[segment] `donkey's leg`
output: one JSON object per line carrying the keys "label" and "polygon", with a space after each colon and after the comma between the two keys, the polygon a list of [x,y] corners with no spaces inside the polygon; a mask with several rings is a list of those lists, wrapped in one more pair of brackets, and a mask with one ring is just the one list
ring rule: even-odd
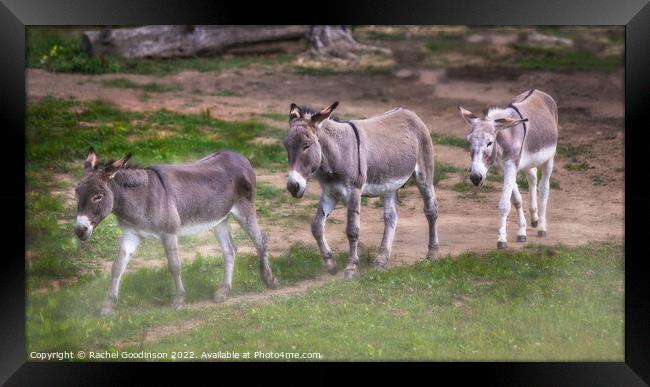
{"label": "donkey's leg", "polygon": [[433,166],[432,166],[426,170],[426,174],[420,169],[416,169],[415,174],[416,182],[424,203],[424,212],[428,222],[429,230],[428,252],[426,258],[433,261],[437,260],[437,255],[439,248],[439,244],[437,232],[438,204],[433,183]]}
{"label": "donkey's leg", "polygon": [[179,309],[184,305],[185,299],[185,291],[181,277],[181,262],[178,253],[177,234],[164,234],[161,238],[164,247],[168,262],[168,267],[173,278],[176,290],[172,305],[174,309]]}
{"label": "donkey's leg", "polygon": [[546,213],[549,193],[550,185],[550,178],[552,173],[554,161],[552,157],[551,159],[541,165],[541,180],[539,186],[540,201],[539,206],[539,224],[538,237],[546,237],[547,233],[547,224]]}
{"label": "donkey's leg", "polygon": [[500,219],[500,224],[498,233],[499,235],[497,243],[497,248],[507,248],[507,236],[506,231],[507,217],[509,213],[511,205],[511,198],[512,192],[516,183],[516,176],[517,170],[512,160],[506,160],[504,163],[504,181],[502,195],[498,207]]}
{"label": "donkey's leg", "polygon": [[100,313],[103,317],[112,314],[114,306],[117,302],[119,289],[121,278],[127,266],[127,265],[140,242],[140,238],[136,233],[128,231],[124,231],[120,241],[119,254],[113,263],[111,273],[111,282],[107,297]]}
{"label": "donkey's leg", "polygon": [[316,214],[311,224],[311,230],[313,235],[317,242],[322,259],[323,258],[325,267],[329,273],[333,275],[337,273],[336,262],[332,257],[332,253],[325,238],[325,226],[327,218],[334,208],[336,203],[336,200],[324,191],[321,196]]}
{"label": "donkey's leg", "polygon": [[373,264],[376,269],[383,269],[390,258],[395,231],[398,218],[398,212],[396,204],[397,195],[397,191],[393,191],[386,194],[381,197],[382,203],[384,210],[384,232],[378,255]]}
{"label": "donkey's leg", "polygon": [[358,253],[358,246],[360,223],[361,190],[358,188],[351,188],[347,204],[348,210],[346,232],[349,243],[349,257],[348,264],[344,271],[344,278],[348,279],[352,278],[358,274],[358,266],[359,262]]}
{"label": "donkey's leg", "polygon": [[260,275],[262,280],[268,288],[273,288],[278,285],[278,281],[273,275],[268,261],[267,242],[266,236],[263,234],[258,225],[255,206],[254,202],[247,200],[242,200],[232,208],[231,212],[240,225],[248,234],[255,244],[260,262]]}
{"label": "donkey's leg", "polygon": [[522,203],[522,196],[515,181],[513,188],[511,200],[517,212],[518,226],[517,238],[517,242],[526,242],[527,238],[526,231],[526,223],[525,214]]}
{"label": "donkey's leg", "polygon": [[225,219],[215,227],[214,231],[221,248],[224,258],[224,275],[223,282],[215,293],[213,300],[217,303],[225,301],[232,287],[232,280],[234,267],[234,263],[236,251],[234,244],[231,237],[230,228],[228,223],[228,219]]}
{"label": "donkey's leg", "polygon": [[531,226],[534,228],[538,226],[539,216],[538,216],[537,193],[538,186],[537,183],[537,168],[532,168],[526,171],[525,171],[528,182],[530,199],[529,206],[529,210],[531,218]]}

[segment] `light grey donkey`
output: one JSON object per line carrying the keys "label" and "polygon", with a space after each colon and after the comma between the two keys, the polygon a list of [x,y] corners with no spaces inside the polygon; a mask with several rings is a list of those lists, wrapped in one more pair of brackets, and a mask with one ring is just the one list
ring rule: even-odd
{"label": "light grey donkey", "polygon": [[214,296],[215,303],[224,301],[231,288],[235,253],[227,218],[230,213],[254,241],[260,261],[261,278],[267,286],[274,287],[277,283],[269,266],[265,237],[258,227],[255,204],[256,176],[248,160],[242,155],[229,151],[218,152],[194,162],[176,165],[159,165],[143,168],[126,165],[130,154],[117,161],[98,164],[95,151],[91,146],[85,162],[85,175],[76,187],[77,207],[77,218],[74,230],[79,239],[87,240],[100,222],[112,212],[117,217],[122,233],[118,255],[112,266],[110,288],[101,315],[110,315],[117,301],[120,280],[142,237],[153,237],[161,240],[167,256],[168,266],[174,281],[176,290],[173,302],[174,309],[184,305],[185,291],[181,278],[181,263],[178,252],[177,236],[193,234],[213,229],[224,256],[224,279]]}
{"label": "light grey donkey", "polygon": [[[507,217],[511,207],[511,199],[517,211],[518,223],[517,242],[526,242],[526,221],[522,204],[522,198],[517,185],[516,178],[518,171],[525,171],[528,181],[530,197],[529,209],[532,227],[538,227],[538,237],[547,236],[547,209],[550,182],[558,138],[558,116],[556,103],[551,96],[541,91],[533,89],[519,95],[509,105],[492,107],[486,110],[485,117],[481,119],[463,107],[458,107],[464,119],[470,127],[468,138],[471,148],[471,160],[470,179],[477,187],[483,184],[489,168],[498,160],[502,162],[504,179],[502,195],[498,206],[500,219],[497,248],[507,248],[506,225]],[[541,167],[541,180],[539,184],[539,210],[537,204],[537,167]]]}
{"label": "light grey donkey", "polygon": [[399,108],[365,119],[342,122],[330,115],[339,103],[335,103],[319,111],[291,104],[289,116],[290,130],[284,142],[288,155],[288,176],[287,189],[295,198],[303,197],[308,180],[313,176],[320,184],[322,190],[318,209],[311,225],[312,233],[316,240],[326,268],[332,274],[336,274],[336,265],[324,234],[326,220],[339,199],[347,205],[347,224],[346,231],[349,243],[349,260],[344,272],[345,278],[350,278],[358,274],[358,260],[357,247],[359,239],[361,196],[381,197],[384,210],[385,229],[378,255],[372,265],[378,269],[383,269],[389,260],[398,217],[397,202],[397,191],[413,174],[424,201],[424,212],[428,221],[429,235],[427,259],[435,259],[439,245],[436,228],[438,208],[433,182],[434,170],[433,146],[429,130],[420,118],[410,110]]}

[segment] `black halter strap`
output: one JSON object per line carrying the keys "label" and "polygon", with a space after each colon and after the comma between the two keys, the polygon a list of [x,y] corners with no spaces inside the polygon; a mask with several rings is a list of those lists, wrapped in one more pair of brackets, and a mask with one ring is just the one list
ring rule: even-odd
{"label": "black halter strap", "polygon": [[356,138],[357,144],[358,165],[358,176],[362,176],[360,160],[360,136],[358,130],[358,129],[355,124],[350,121],[346,121],[347,125],[348,123],[352,128],[354,132]]}
{"label": "black halter strap", "polygon": [[[521,146],[517,163],[519,163],[521,156],[522,150],[523,152],[524,143],[527,131],[526,120],[521,122],[522,123],[524,131],[524,135],[522,140],[522,144]],[[511,103],[507,106],[513,109],[523,121],[524,118],[521,113],[518,108]],[[528,97],[527,95],[526,98]]]}

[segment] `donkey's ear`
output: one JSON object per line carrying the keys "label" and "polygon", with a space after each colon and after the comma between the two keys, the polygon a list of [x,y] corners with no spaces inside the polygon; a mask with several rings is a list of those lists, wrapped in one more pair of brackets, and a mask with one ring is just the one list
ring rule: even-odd
{"label": "donkey's ear", "polygon": [[86,161],[85,159],[84,168],[86,173],[89,173],[93,171],[96,164],[97,158],[96,153],[93,147],[91,146],[88,151]]}
{"label": "donkey's ear", "polygon": [[505,118],[501,118],[494,120],[494,124],[495,128],[497,131],[505,129],[516,125],[525,122],[529,121],[528,120],[527,118],[523,119],[514,119],[506,117]]}
{"label": "donkey's ear", "polygon": [[336,101],[333,103],[319,112],[317,114],[313,115],[311,119],[312,123],[317,124],[330,117],[332,113],[337,107],[339,103],[340,102]]}
{"label": "donkey's ear", "polygon": [[129,153],[127,155],[120,159],[107,166],[104,172],[104,175],[106,179],[112,179],[118,171],[124,167],[132,156],[132,155],[133,154]]}
{"label": "donkey's ear", "polygon": [[303,113],[299,106],[298,106],[294,103],[293,102],[290,106],[289,117],[289,121],[291,121],[295,119],[298,119],[303,116]]}
{"label": "donkey's ear", "polygon": [[470,125],[472,125],[474,121],[478,119],[478,117],[468,110],[461,106],[456,107],[458,108],[464,120]]}

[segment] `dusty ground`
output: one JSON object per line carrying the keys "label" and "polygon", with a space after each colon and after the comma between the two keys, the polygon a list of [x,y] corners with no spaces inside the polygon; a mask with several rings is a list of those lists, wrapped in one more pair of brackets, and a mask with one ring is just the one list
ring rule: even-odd
{"label": "dusty ground", "polygon": [[[532,72],[519,74],[475,72],[470,68],[464,73],[416,69],[413,76],[403,79],[392,74],[363,75],[312,76],[279,71],[252,68],[218,73],[185,72],[165,77],[121,74],[96,76],[52,73],[29,69],[27,75],[28,99],[50,95],[83,100],[105,99],[123,108],[141,111],[165,108],[179,112],[200,113],[209,108],[212,117],[228,120],[242,119],[265,112],[285,113],[292,102],[323,107],[335,100],[342,102],[337,112],[344,118],[371,116],[397,106],[408,107],[420,115],[432,132],[464,136],[467,130],[455,107],[459,104],[479,113],[486,105],[507,102],[516,95],[530,88],[539,88],[554,96],[559,106],[561,144],[586,147],[589,153],[579,156],[580,161],[587,160],[591,168],[585,171],[573,171],[563,168],[570,160],[557,157],[553,176],[561,188],[551,190],[548,214],[548,239],[539,239],[535,229],[529,228],[529,242],[579,244],[594,240],[622,239],[624,234],[624,126],[623,71],[566,73]],[[493,190],[482,190],[478,196],[471,197],[450,189],[459,177],[444,179],[436,188],[439,202],[439,235],[442,255],[495,248],[497,235],[497,206],[501,185],[492,181]],[[391,266],[422,259],[426,252],[427,230],[421,199],[414,186],[403,190]],[[278,253],[299,240],[315,246],[308,221],[292,229],[263,220],[272,253]],[[372,252],[379,244],[383,232],[382,211],[371,199],[362,209],[361,243]],[[101,79],[126,78],[139,83],[152,82],[182,86],[182,91],[169,93],[149,93],[145,99],[141,90],[103,87]],[[328,222],[327,237],[335,252],[345,251],[345,209],[339,205]],[[437,145],[436,160],[465,169],[469,164],[469,155],[459,147]],[[286,175],[260,168],[258,180],[284,189]],[[508,233],[511,248],[520,248],[523,244],[515,243],[516,228],[514,210],[510,213]],[[216,96],[222,90],[234,90],[238,96]],[[311,183],[306,194],[318,194],[318,184]],[[218,251],[216,244],[205,247],[206,253]],[[191,259],[195,252],[184,252],[184,259]],[[528,196],[523,189],[524,206],[528,206]],[[300,205],[313,203],[313,199],[303,199]],[[248,250],[251,246],[240,246],[240,251]],[[274,126],[287,125],[273,121]]]}

